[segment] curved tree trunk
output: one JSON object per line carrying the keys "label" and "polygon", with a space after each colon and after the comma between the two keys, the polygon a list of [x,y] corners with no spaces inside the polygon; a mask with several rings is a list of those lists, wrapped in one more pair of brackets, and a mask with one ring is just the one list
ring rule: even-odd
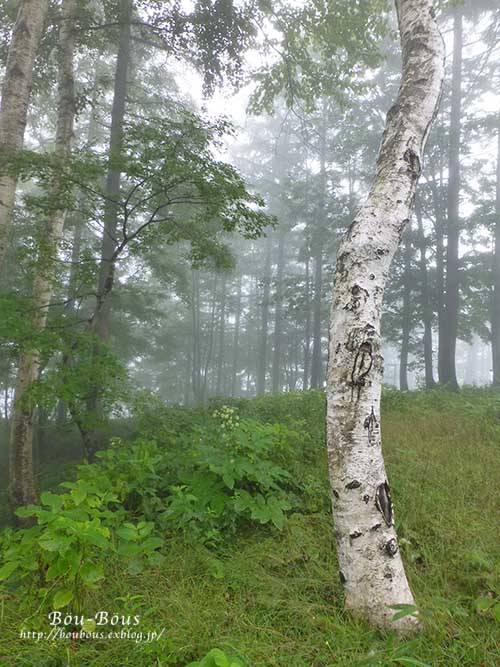
{"label": "curved tree trunk", "polygon": [[[41,38],[48,7],[48,0],[22,0],[20,3],[9,49],[3,86],[0,113],[0,155],[2,159],[14,154],[23,148],[30,94],[32,85],[33,69]],[[0,173],[0,270],[2,270],[7,246],[7,237],[14,206],[17,181],[15,177]]]}
{"label": "curved tree trunk", "polygon": [[[15,394],[10,445],[10,467],[11,503],[14,508],[34,502],[36,498],[33,477],[32,446],[35,404],[24,395],[38,377],[41,362],[39,349],[34,348],[21,355]],[[67,160],[70,154],[75,110],[74,83],[73,79],[75,0],[65,0],[62,10],[59,42],[60,58],[58,89],[58,112],[56,136],[56,154],[61,161]],[[65,210],[56,210],[48,220],[44,237],[39,251],[38,266],[33,289],[33,329],[41,332],[45,327],[53,291],[54,274],[59,244],[62,236],[65,216]],[[53,188],[53,197],[57,199],[60,186],[56,181]]]}
{"label": "curved tree trunk", "polygon": [[403,59],[402,80],[397,100],[389,112],[377,162],[377,172],[369,195],[343,239],[338,252],[332,310],[327,388],[327,443],[338,556],[347,610],[377,627],[394,629],[403,634],[419,626],[413,615],[394,622],[392,604],[414,604],[400,555],[394,525],[394,516],[381,448],[380,423],[380,399],[383,368],[380,329],[383,294],[391,262],[409,219],[417,181],[421,170],[422,152],[439,100],[443,76],[443,43],[437,27],[431,0],[396,0]]}

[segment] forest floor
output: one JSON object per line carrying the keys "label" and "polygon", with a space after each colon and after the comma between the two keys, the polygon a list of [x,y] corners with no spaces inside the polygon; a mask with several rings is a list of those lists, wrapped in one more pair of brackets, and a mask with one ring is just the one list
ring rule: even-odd
{"label": "forest floor", "polygon": [[[396,511],[397,528],[409,578],[424,621],[424,632],[410,641],[401,642],[390,636],[384,637],[344,614],[329,511],[325,456],[322,447],[323,398],[306,394],[235,402],[241,412],[263,420],[285,422],[299,418],[316,443],[317,453],[305,474],[317,488],[318,502],[307,511],[290,513],[282,530],[265,526],[245,527],[214,548],[173,533],[164,545],[164,563],[133,576],[110,562],[106,579],[86,596],[86,609],[141,616],[137,630],[163,632],[160,640],[138,642],[132,639],[81,641],[20,639],[24,616],[14,589],[3,594],[0,628],[0,663],[14,667],[183,667],[216,647],[250,667],[385,667],[390,665],[442,667],[498,667],[500,663],[500,605],[494,606],[500,597],[500,395],[487,390],[465,389],[459,396],[442,392],[386,393],[382,415],[384,448]],[[205,664],[224,666],[223,657]]]}

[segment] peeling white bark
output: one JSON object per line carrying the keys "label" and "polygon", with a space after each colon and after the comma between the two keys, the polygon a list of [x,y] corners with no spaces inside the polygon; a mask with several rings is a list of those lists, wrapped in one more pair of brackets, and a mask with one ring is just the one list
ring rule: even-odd
{"label": "peeling white bark", "polygon": [[[48,8],[48,0],[21,0],[9,48],[5,75],[2,88],[2,95],[0,111],[0,160],[17,152],[22,149],[32,82],[33,69]],[[17,179],[0,172],[0,269],[2,269],[7,245],[7,235],[14,205]]]}
{"label": "peeling white bark", "polygon": [[[25,351],[21,356],[15,392],[10,445],[10,465],[11,505],[15,507],[35,502],[36,498],[33,475],[32,450],[34,414],[35,405],[26,398],[26,393],[37,378],[40,370],[40,352],[37,348]],[[75,110],[74,82],[73,75],[74,47],[74,31],[76,0],[64,0],[61,17],[59,40],[60,60],[58,82],[58,110],[55,153],[62,162],[69,158],[71,147]],[[39,254],[37,271],[35,276],[33,290],[33,329],[41,332],[45,328],[52,294],[57,253],[63,232],[65,217],[65,210],[56,210],[47,221],[46,232]],[[57,179],[53,186],[53,197],[57,198],[60,187]]]}
{"label": "peeling white bark", "polygon": [[368,199],[356,216],[338,250],[331,319],[329,361],[327,384],[327,440],[334,520],[341,579],[344,583],[346,608],[375,627],[406,633],[418,628],[418,621],[412,615],[393,623],[391,605],[414,603],[398,549],[391,498],[381,448],[380,417],[380,400],[383,366],[381,351],[380,326],[384,290],[391,262],[409,218],[422,161],[422,152],[440,97],[444,68],[443,42],[437,27],[431,0],[396,0],[402,49],[403,73],[397,100],[389,112],[377,162],[377,172]]}

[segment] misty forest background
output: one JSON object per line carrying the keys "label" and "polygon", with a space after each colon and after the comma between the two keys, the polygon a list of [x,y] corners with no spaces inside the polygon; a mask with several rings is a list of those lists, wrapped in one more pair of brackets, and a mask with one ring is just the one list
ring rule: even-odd
{"label": "misty forest background", "polygon": [[[35,478],[44,505],[76,522],[76,505],[94,522],[96,508],[121,501],[116,517],[132,526],[118,550],[104,530],[77,549],[6,528],[7,561],[19,564],[0,571],[0,580],[24,574],[1,594],[10,614],[5,652],[21,665],[184,665],[217,646],[247,665],[495,665],[499,644],[498,458],[500,363],[500,17],[497,1],[440,2],[439,22],[446,45],[446,78],[441,105],[430,135],[412,217],[391,270],[383,320],[385,370],[384,435],[410,580],[430,612],[426,636],[399,646],[348,620],[341,610],[330,524],[323,441],[329,308],[337,245],[368,192],[387,112],[397,93],[401,66],[395,20],[385,0],[361,2],[105,2],[76,2],[74,76],[76,113],[71,152],[63,161],[55,152],[60,3],[51,4],[35,67],[24,148],[7,167],[19,180],[0,293],[0,446],[3,524],[11,524],[8,465],[16,384],[21,360],[35,348],[41,359],[40,373],[22,400],[33,409]],[[19,644],[15,629],[40,604],[26,564],[34,538],[51,566],[60,547],[67,557],[40,586],[59,607],[104,605],[135,610],[168,626],[166,643],[132,646],[73,646],[71,661],[59,646]],[[32,286],[43,271],[53,271],[53,290],[46,327],[37,320]],[[46,257],[46,221],[62,204],[66,220],[55,263]],[[0,3],[0,64],[4,71],[17,5]],[[229,472],[218,446],[234,433],[243,466]],[[95,564],[79,580],[68,555],[73,548]],[[102,564],[126,557],[128,583],[123,581],[124,564],[107,573]],[[188,473],[182,451],[195,452]],[[113,523],[102,508],[98,526]],[[23,585],[24,612],[15,585]],[[250,453],[261,452],[260,469]]]}

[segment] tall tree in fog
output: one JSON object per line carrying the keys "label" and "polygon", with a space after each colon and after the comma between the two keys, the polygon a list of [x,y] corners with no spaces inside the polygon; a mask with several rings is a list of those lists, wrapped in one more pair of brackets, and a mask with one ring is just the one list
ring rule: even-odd
{"label": "tall tree in fog", "polygon": [[491,314],[491,332],[492,352],[493,384],[500,387],[500,111],[499,109],[497,120],[497,146],[496,169],[495,198],[495,205],[494,212],[495,216],[494,229],[494,244],[492,278],[493,288]]}
{"label": "tall tree in fog", "polygon": [[[128,77],[131,55],[131,34],[132,0],[120,0],[120,9],[119,20],[120,28],[115,70],[113,100],[111,114],[111,125],[109,143],[109,166],[106,179],[106,197],[103,224],[103,230],[97,289],[97,302],[91,323],[93,331],[99,340],[106,343],[109,339],[110,294],[113,287],[117,248],[118,244],[117,235],[120,206],[119,200],[121,172],[117,164],[122,152],[123,134],[123,126],[125,117]],[[94,386],[89,399],[90,411],[99,412],[99,386]],[[95,448],[95,444],[88,442],[90,452]]]}
{"label": "tall tree in fog", "polygon": [[454,36],[453,51],[451,106],[449,141],[448,184],[447,195],[447,239],[446,262],[446,281],[444,319],[441,334],[443,338],[440,343],[439,366],[439,381],[455,389],[458,388],[455,359],[458,330],[459,300],[459,255],[460,221],[459,209],[460,201],[460,159],[462,80],[462,44],[463,40],[462,27],[462,8],[457,6],[453,11],[453,32]]}
{"label": "tall tree in fog", "polygon": [[[36,498],[33,476],[32,451],[35,402],[27,393],[37,379],[41,364],[41,353],[36,340],[21,355],[15,391],[10,444],[10,482],[11,504],[15,507],[35,502]],[[64,170],[70,157],[75,111],[75,100],[73,71],[74,49],[74,32],[76,0],[64,0],[61,14],[59,34],[59,70],[57,94],[57,122],[55,146],[55,155],[59,163],[59,168]],[[52,188],[53,210],[49,215],[39,247],[33,290],[33,330],[38,333],[45,328],[54,286],[57,254],[64,227],[65,211],[60,208],[60,200],[64,201],[64,187],[61,183],[61,179],[56,176]]]}
{"label": "tall tree in fog", "polygon": [[408,363],[411,328],[411,314],[412,308],[411,304],[412,282],[412,261],[411,223],[409,221],[405,236],[404,251],[403,294],[402,306],[402,328],[399,375],[399,389],[403,391],[408,391]]}
{"label": "tall tree in fog", "polygon": [[[15,155],[23,146],[35,61],[41,38],[49,0],[21,0],[19,6],[10,44],[2,90],[2,96],[0,110],[0,153],[2,161]],[[17,178],[5,172],[5,164],[0,164],[0,271],[2,270],[7,246],[7,237],[14,206]]]}
{"label": "tall tree in fog", "polygon": [[311,374],[310,385],[312,389],[318,389],[323,385],[322,323],[323,266],[326,218],[327,181],[326,169],[328,105],[324,99],[319,136],[319,161],[320,165],[318,198],[317,207],[317,217],[312,234],[312,248],[314,260],[313,299],[312,353],[311,360]]}
{"label": "tall tree in fog", "polygon": [[395,629],[403,634],[413,631],[418,623],[413,615],[393,622],[391,605],[413,602],[398,548],[391,497],[381,449],[380,422],[380,396],[383,370],[380,329],[383,293],[390,265],[410,216],[417,182],[421,172],[422,152],[438,104],[444,73],[443,43],[436,24],[431,0],[396,0],[402,50],[403,72],[398,98],[388,113],[375,176],[367,201],[359,211],[342,241],[338,252],[333,297],[327,382],[327,441],[338,557],[345,594],[346,607],[375,626]]}
{"label": "tall tree in fog", "polygon": [[417,196],[415,209],[418,228],[419,267],[421,294],[423,333],[423,345],[425,376],[425,385],[426,389],[432,389],[435,385],[433,366],[432,316],[433,317],[429,285],[426,252],[427,246],[423,226],[420,202]]}

